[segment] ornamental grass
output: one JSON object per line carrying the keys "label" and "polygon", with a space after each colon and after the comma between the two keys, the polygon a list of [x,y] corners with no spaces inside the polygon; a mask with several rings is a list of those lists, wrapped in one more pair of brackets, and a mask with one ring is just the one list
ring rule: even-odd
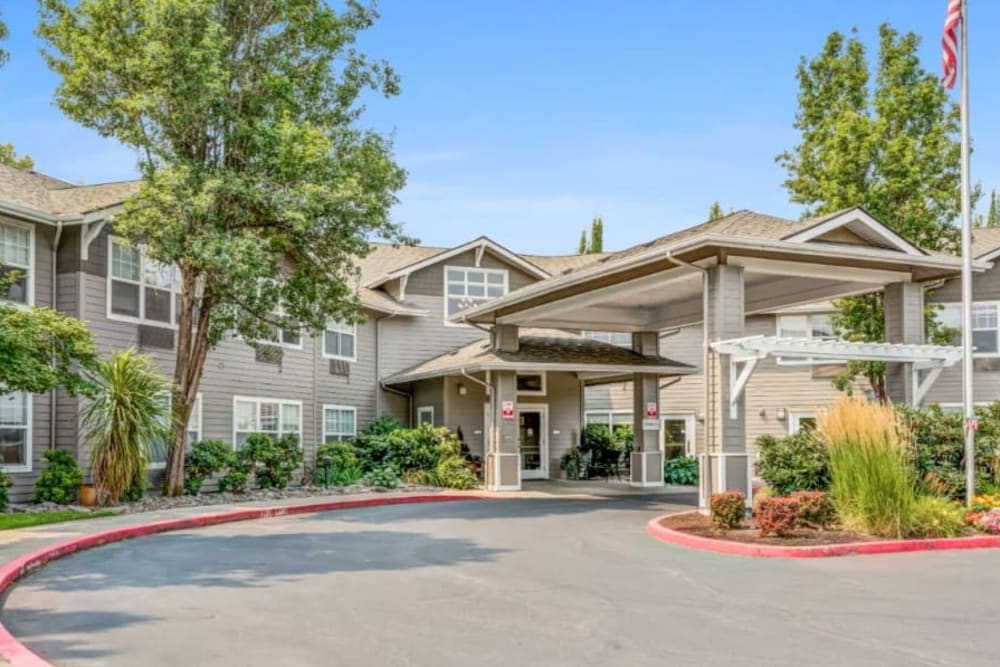
{"label": "ornamental grass", "polygon": [[830,454],[831,498],[842,524],[848,529],[888,538],[903,538],[911,529],[917,497],[905,432],[892,406],[870,403],[855,396],[841,399],[817,418],[817,431]]}

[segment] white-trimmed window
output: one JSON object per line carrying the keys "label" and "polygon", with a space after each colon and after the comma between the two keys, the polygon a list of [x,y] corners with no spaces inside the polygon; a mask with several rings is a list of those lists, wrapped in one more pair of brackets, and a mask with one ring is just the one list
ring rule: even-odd
{"label": "white-trimmed window", "polygon": [[290,434],[298,435],[301,447],[302,425],[302,402],[278,399],[234,396],[233,437],[234,446],[237,450],[244,444],[248,436],[254,433],[265,433],[276,438]]}
{"label": "white-trimmed window", "polygon": [[434,425],[434,406],[423,406],[417,408],[416,414],[417,418],[417,425],[428,424],[432,426]]}
{"label": "white-trimmed window", "polygon": [[462,311],[505,295],[508,290],[508,274],[507,270],[446,266],[444,270],[445,282],[445,320],[447,324],[450,317]]}
{"label": "white-trimmed window", "polygon": [[0,465],[6,472],[31,472],[32,404],[32,395],[26,392],[15,392],[0,395]]}
{"label": "white-trimmed window", "polygon": [[[835,337],[830,315],[823,313],[792,315],[778,315],[777,320],[777,335],[781,337],[818,339],[831,339]],[[814,362],[810,357],[777,357],[777,364],[810,364]],[[833,360],[831,363],[841,363]]]}
{"label": "white-trimmed window", "polygon": [[803,430],[811,430],[816,428],[816,417],[815,412],[809,411],[789,411],[788,416],[788,434],[793,435]]}
{"label": "white-trimmed window", "polygon": [[356,409],[349,406],[323,405],[323,439],[325,443],[349,440],[356,436]]}
{"label": "white-trimmed window", "polygon": [[324,335],[323,358],[356,361],[356,340],[357,336],[356,325],[331,321],[327,325]]}
{"label": "white-trimmed window", "polygon": [[631,349],[632,345],[632,334],[627,332],[590,331],[583,331],[583,336],[586,338],[622,347]]}
{"label": "white-trimmed window", "polygon": [[516,390],[518,395],[537,396],[544,396],[546,393],[546,375],[543,371],[539,373],[518,373],[516,377]]}
{"label": "white-trimmed window", "polygon": [[[1000,308],[1000,302],[975,302],[972,306],[972,339],[975,356],[997,356],[1000,352],[1000,330],[998,312]],[[961,304],[957,303],[948,303],[936,312],[937,320],[943,326],[956,329],[959,333],[953,340],[953,344],[960,345],[962,341],[961,333],[962,329]]]}
{"label": "white-trimmed window", "polygon": [[108,237],[110,242],[107,305],[108,319],[117,319],[157,326],[172,327],[175,323],[179,286],[179,271],[174,267],[146,258],[141,249],[115,237]]}
{"label": "white-trimmed window", "polygon": [[17,278],[7,288],[5,294],[0,291],[0,298],[17,304],[30,305],[34,304],[33,285],[33,261],[34,231],[31,226],[3,221],[0,225],[0,279],[12,273],[17,273]]}
{"label": "white-trimmed window", "polygon": [[[186,450],[189,450],[192,444],[202,439],[202,395],[199,391],[191,408],[188,422]],[[154,442],[150,448],[149,467],[154,468],[163,468],[166,464],[169,445],[169,441]],[[157,401],[166,409],[166,414],[163,425],[169,428],[172,399],[170,392],[163,392],[157,396]]]}
{"label": "white-trimmed window", "polygon": [[585,424],[601,424],[606,425],[612,429],[618,426],[633,424],[633,416],[632,412],[620,411],[596,410],[589,410],[585,412]]}
{"label": "white-trimmed window", "polygon": [[[280,346],[293,349],[302,349],[302,338],[300,329],[296,327],[291,328],[279,327],[275,325],[268,325],[273,337],[271,342]],[[276,320],[282,320],[286,314],[282,305],[279,303],[278,307],[273,316]]]}

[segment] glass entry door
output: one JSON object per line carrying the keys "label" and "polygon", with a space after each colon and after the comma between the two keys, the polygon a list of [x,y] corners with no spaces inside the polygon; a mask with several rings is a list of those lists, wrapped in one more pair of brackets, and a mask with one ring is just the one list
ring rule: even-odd
{"label": "glass entry door", "polygon": [[665,455],[667,445],[683,445],[685,455],[690,456],[695,455],[695,414],[668,414],[662,416],[662,427],[661,432]]}
{"label": "glass entry door", "polygon": [[548,479],[547,410],[547,406],[519,406],[518,415],[520,448],[522,471],[522,479]]}

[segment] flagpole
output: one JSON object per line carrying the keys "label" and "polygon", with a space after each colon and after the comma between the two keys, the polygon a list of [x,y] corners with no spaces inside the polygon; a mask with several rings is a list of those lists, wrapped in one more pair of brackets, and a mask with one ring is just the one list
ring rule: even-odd
{"label": "flagpole", "polygon": [[962,293],[963,393],[964,431],[966,474],[966,502],[970,507],[975,493],[975,448],[976,420],[974,410],[973,382],[972,299],[972,235],[970,199],[969,122],[967,35],[967,0],[962,0],[961,5],[960,73],[961,77],[960,108],[961,143],[961,252],[963,261],[961,280]]}

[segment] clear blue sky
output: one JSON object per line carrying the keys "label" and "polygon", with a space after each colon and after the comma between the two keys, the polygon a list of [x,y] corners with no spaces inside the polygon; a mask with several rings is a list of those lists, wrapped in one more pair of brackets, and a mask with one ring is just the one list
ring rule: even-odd
{"label": "clear blue sky", "polygon": [[[791,126],[796,105],[795,67],[800,56],[816,54],[830,30],[858,27],[867,43],[874,45],[878,23],[888,20],[900,31],[913,30],[924,38],[921,55],[926,67],[937,73],[946,0],[707,0],[700,2],[557,0],[482,0],[382,0],[380,22],[362,38],[362,48],[374,56],[388,59],[402,75],[402,96],[372,102],[364,122],[382,131],[395,131],[398,159],[410,174],[396,214],[410,233],[430,244],[453,245],[483,233],[521,252],[574,252],[579,232],[596,215],[604,216],[606,248],[620,248],[702,221],[711,202],[797,218],[799,209],[788,202],[774,155],[797,142]],[[11,32],[11,62],[0,71],[0,141],[11,141],[35,158],[38,169],[69,180],[92,183],[133,177],[135,159],[129,151],[73,124],[51,104],[56,78],[45,68],[32,33],[36,19],[33,1],[3,2],[2,12]],[[973,177],[987,189],[1000,186],[1000,68],[1000,3],[970,0],[971,111],[974,142]]]}

